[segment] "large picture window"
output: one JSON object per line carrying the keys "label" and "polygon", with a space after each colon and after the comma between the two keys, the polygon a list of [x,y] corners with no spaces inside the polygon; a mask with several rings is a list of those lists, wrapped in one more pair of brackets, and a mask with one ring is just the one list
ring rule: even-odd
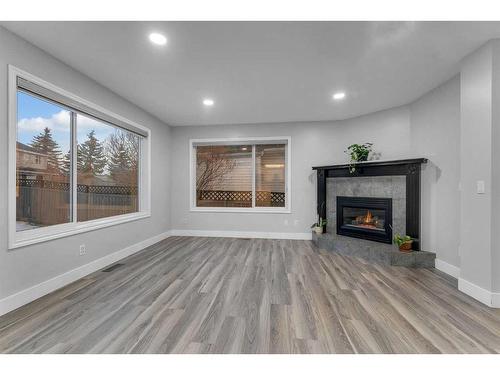
{"label": "large picture window", "polygon": [[290,141],[288,137],[268,139],[208,140],[191,140],[191,153],[192,157],[191,166],[192,210],[209,211],[251,211],[278,212],[289,211],[289,154]]}
{"label": "large picture window", "polygon": [[149,214],[148,179],[144,172],[149,162],[145,150],[148,146],[148,130],[118,117],[114,118],[111,114],[69,94],[58,90],[32,76],[25,77],[13,68],[9,77],[11,99],[15,105],[10,108],[11,152],[14,161],[10,184],[13,194],[9,207],[11,214],[10,246],[14,247],[143,217]]}

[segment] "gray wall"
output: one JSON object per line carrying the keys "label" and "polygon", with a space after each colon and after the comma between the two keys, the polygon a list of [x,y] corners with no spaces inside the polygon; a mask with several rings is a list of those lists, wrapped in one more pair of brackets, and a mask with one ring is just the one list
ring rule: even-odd
{"label": "gray wall", "polygon": [[460,170],[460,77],[457,76],[428,93],[410,105],[411,121],[411,148],[412,154],[428,158],[429,162],[424,167],[422,173],[422,241],[424,248],[437,252],[437,258],[459,268],[460,260],[458,251],[460,232],[460,196],[459,192]]}
{"label": "gray wall", "polygon": [[[486,290],[496,292],[500,291],[500,277],[498,237],[500,222],[500,170],[499,166],[500,130],[500,108],[499,104],[500,80],[500,41],[491,41],[467,57],[463,62],[461,72],[461,158],[461,182],[462,186],[461,199],[461,278]],[[476,185],[479,180],[485,181],[485,194],[478,194]]]}
{"label": "gray wall", "polygon": [[[169,230],[169,162],[170,128],[134,105],[124,100],[115,94],[2,28],[0,28],[0,114],[0,182],[0,258],[0,299],[30,287],[97,259]],[[37,76],[131,120],[150,128],[152,133],[152,217],[147,219],[124,224],[9,251],[7,247],[7,121],[7,64],[12,64]],[[78,246],[84,242],[87,246],[87,255],[79,256]]]}
{"label": "gray wall", "polygon": [[[176,127],[172,128],[172,139],[171,220],[173,229],[189,230],[238,231],[290,233],[310,233],[310,224],[315,220],[316,208],[316,174],[311,170],[312,166],[347,162],[348,158],[344,151],[349,144],[369,141],[374,143],[375,150],[382,153],[382,158],[398,158],[409,153],[410,147],[409,109],[405,106],[348,120],[331,122],[322,122],[220,126]],[[189,138],[256,137],[264,136],[291,136],[291,163],[292,214],[283,214],[245,213],[245,214],[193,212],[189,211]]]}
{"label": "gray wall", "polygon": [[[492,80],[492,55],[491,46],[485,46],[466,59],[462,67],[461,82],[461,129],[462,133],[461,148],[462,161],[461,166],[461,182],[462,186],[461,199],[462,216],[461,221],[461,277],[487,290],[491,290],[491,162],[492,94],[491,90]],[[476,183],[479,179],[485,181],[487,194],[480,195],[476,194]]]}
{"label": "gray wall", "polygon": [[500,228],[500,135],[500,41],[496,40],[492,42],[493,67],[492,72],[493,77],[492,84],[492,137],[491,141],[492,145],[492,150],[491,159],[493,164],[492,167],[492,224],[491,237],[492,255],[490,264],[492,275],[492,291],[497,293],[496,300],[496,307],[500,307],[500,246],[498,246],[498,235]]}

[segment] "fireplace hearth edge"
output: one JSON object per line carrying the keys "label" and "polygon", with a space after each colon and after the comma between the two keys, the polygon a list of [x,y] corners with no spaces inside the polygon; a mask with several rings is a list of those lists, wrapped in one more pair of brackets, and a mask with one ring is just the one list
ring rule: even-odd
{"label": "fireplace hearth edge", "polygon": [[362,258],[372,263],[376,263],[393,266],[402,266],[412,268],[434,268],[436,255],[435,253],[424,251],[400,252],[397,247],[391,244],[370,241],[328,233],[318,234],[312,232],[312,241],[318,248],[344,255]]}

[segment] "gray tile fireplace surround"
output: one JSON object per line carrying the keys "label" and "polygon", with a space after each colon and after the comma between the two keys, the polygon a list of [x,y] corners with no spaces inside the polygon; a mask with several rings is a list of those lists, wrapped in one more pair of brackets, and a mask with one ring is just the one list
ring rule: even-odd
{"label": "gray tile fireplace surround", "polygon": [[372,177],[340,177],[327,179],[326,186],[326,211],[328,223],[327,228],[327,233],[320,235],[313,234],[313,241],[317,246],[346,255],[358,256],[372,262],[392,265],[412,267],[434,267],[435,254],[427,251],[415,251],[408,253],[400,252],[395,245],[336,235],[336,204],[337,196],[392,198],[393,210],[393,233],[405,234],[406,216],[406,176],[374,176]]}
{"label": "gray tile fireplace surround", "polygon": [[336,229],[336,208],[337,196],[358,197],[385,198],[392,198],[392,204],[393,210],[392,215],[393,223],[392,221],[393,233],[405,234],[406,216],[406,180],[405,176],[375,176],[373,177],[358,177],[354,178],[348,177],[340,177],[328,179],[326,184],[327,190],[327,200],[326,204],[328,228],[328,233],[335,233]]}

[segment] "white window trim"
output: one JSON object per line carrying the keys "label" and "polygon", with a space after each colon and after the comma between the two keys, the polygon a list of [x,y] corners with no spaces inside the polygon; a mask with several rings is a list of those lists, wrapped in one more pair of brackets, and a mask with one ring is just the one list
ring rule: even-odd
{"label": "white window trim", "polygon": [[[190,208],[190,212],[233,213],[266,213],[291,214],[291,136],[274,136],[272,137],[256,137],[234,138],[191,139],[189,141],[189,164]],[[232,207],[196,207],[196,183],[195,179],[196,173],[196,159],[195,146],[206,144],[211,145],[217,144],[226,145],[234,144],[235,145],[253,145],[252,158],[255,154],[254,149],[254,144],[263,144],[267,143],[271,144],[277,142],[286,142],[287,146],[286,148],[285,161],[286,167],[285,172],[286,176],[285,181],[285,207],[279,207],[275,208],[271,207],[250,207],[246,208]],[[256,189],[254,187],[255,181],[255,176],[253,172],[252,185],[252,191]],[[251,198],[254,202],[254,197]]]}
{"label": "white window trim", "polygon": [[[150,206],[151,202],[151,130],[145,127],[75,95],[16,67],[9,65],[8,70],[8,180],[8,249],[13,249],[72,235],[146,218],[151,216]],[[139,208],[138,212],[82,222],[72,222],[16,232],[16,152],[17,130],[17,77],[21,77],[102,113],[143,131],[147,133],[147,137],[141,141],[140,153],[138,194],[139,198]],[[76,185],[73,190],[76,190]]]}

